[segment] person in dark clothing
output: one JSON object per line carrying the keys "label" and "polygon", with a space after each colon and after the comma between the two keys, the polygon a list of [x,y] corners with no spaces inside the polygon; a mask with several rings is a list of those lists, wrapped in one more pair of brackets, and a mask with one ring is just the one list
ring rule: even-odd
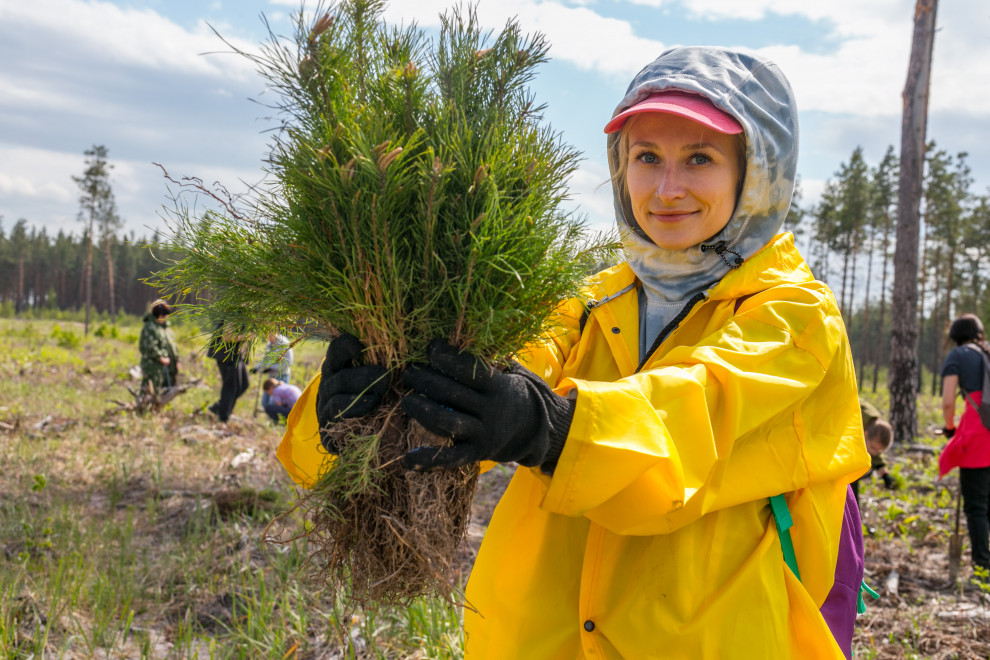
{"label": "person in dark clothing", "polygon": [[864,434],[867,450],[871,457],[871,465],[869,470],[861,477],[850,484],[858,505],[859,502],[859,482],[874,475],[880,477],[888,490],[897,487],[893,476],[889,473],[882,453],[891,447],[893,435],[892,428],[888,422],[882,419],[880,411],[868,401],[860,400],[860,407],[864,430]]}
{"label": "person in dark clothing", "polygon": [[245,337],[228,331],[224,333],[224,325],[222,321],[217,324],[208,347],[207,356],[216,360],[222,382],[219,400],[207,409],[225,424],[229,419],[237,400],[249,387],[249,378],[244,355]]}
{"label": "person in dark clothing", "polygon": [[164,300],[158,299],[151,304],[149,313],[143,319],[144,323],[139,341],[139,348],[141,356],[141,368],[143,376],[140,390],[146,393],[161,394],[166,387],[175,384],[178,376],[179,360],[175,342],[168,328],[168,319],[173,310]]}
{"label": "person in dark clothing", "polygon": [[[990,570],[990,432],[981,422],[977,409],[981,402],[984,373],[983,354],[990,355],[990,344],[987,343],[982,322],[974,314],[964,314],[954,320],[949,329],[949,340],[956,344],[946,357],[942,366],[943,389],[942,406],[944,421],[943,433],[950,440],[938,458],[940,479],[954,467],[959,467],[960,487],[971,545],[973,565]],[[956,399],[960,389],[964,400],[964,412],[956,425]]]}

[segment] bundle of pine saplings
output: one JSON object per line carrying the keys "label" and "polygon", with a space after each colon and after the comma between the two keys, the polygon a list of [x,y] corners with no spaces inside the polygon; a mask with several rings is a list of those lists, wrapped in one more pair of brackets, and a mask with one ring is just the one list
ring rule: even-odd
{"label": "bundle of pine saplings", "polygon": [[384,22],[382,1],[349,0],[320,9],[310,21],[300,12],[294,40],[270,35],[258,54],[240,53],[252,59],[278,99],[272,104],[281,123],[272,139],[267,185],[256,188],[247,203],[193,181],[193,188],[223,203],[194,214],[187,203],[176,203],[170,245],[185,255],[158,274],[157,284],[171,294],[209,293],[208,313],[233,325],[262,333],[274,328],[306,327],[327,338],[341,332],[354,334],[366,345],[365,362],[388,366],[393,388],[376,416],[335,424],[330,430],[340,455],[327,466],[304,504],[312,539],[323,549],[316,562],[321,578],[356,602],[400,603],[423,594],[450,595],[451,564],[466,531],[478,466],[430,473],[406,473],[399,459],[413,447],[448,444],[405,417],[397,406],[404,393],[398,377],[405,364],[424,360],[427,341],[439,336],[499,366],[546,330],[555,304],[573,293],[596,251],[581,221],[562,209],[568,176],[576,169],[578,154],[545,124],[527,85],[549,48],[542,36],[525,36],[512,21],[499,33],[483,33],[472,9],[450,10],[433,38],[415,27],[391,27]]}

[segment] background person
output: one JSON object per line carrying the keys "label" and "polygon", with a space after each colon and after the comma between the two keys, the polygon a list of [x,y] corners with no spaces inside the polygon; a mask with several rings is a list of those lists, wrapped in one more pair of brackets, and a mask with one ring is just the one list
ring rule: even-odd
{"label": "background person", "polygon": [[207,355],[215,360],[221,377],[221,389],[218,401],[207,409],[225,424],[229,420],[237,400],[249,388],[249,379],[244,354],[247,337],[225,327],[221,320],[216,326],[208,346]]}
{"label": "background person", "polygon": [[[981,402],[984,373],[983,354],[990,355],[990,347],[987,343],[982,322],[974,314],[965,314],[953,320],[947,336],[956,345],[947,355],[942,366],[942,409],[944,420],[943,433],[950,440],[939,456],[940,479],[954,467],[959,467],[959,479],[974,565],[990,571],[990,475],[990,430],[983,426],[976,408]],[[964,396],[964,411],[957,424],[955,414],[957,394]]]}
{"label": "background person", "polygon": [[296,386],[282,382],[278,379],[270,378],[263,383],[263,390],[267,397],[267,402],[264,406],[264,410],[271,420],[277,424],[280,418],[286,418],[301,395],[301,390]]}
{"label": "background person", "polygon": [[173,310],[164,300],[158,299],[151,304],[150,310],[143,318],[144,323],[139,339],[140,363],[142,374],[141,391],[158,395],[169,385],[175,385],[179,368],[179,361],[176,346],[168,326],[168,319]]}
{"label": "background person", "polygon": [[[269,333],[267,337],[267,346],[261,358],[250,370],[251,374],[260,373],[284,383],[291,383],[291,369],[294,359],[293,350],[289,347],[290,343],[287,337],[277,333]],[[267,407],[270,402],[270,395],[263,389],[261,400],[262,409],[267,411]]]}
{"label": "background person", "polygon": [[883,454],[892,445],[893,437],[892,428],[888,422],[882,419],[879,411],[867,401],[861,400],[860,405],[867,451],[871,458],[871,465],[869,470],[861,477],[851,484],[852,489],[858,504],[859,500],[859,482],[875,474],[882,479],[885,488],[892,489],[896,487],[896,483],[886,466]]}

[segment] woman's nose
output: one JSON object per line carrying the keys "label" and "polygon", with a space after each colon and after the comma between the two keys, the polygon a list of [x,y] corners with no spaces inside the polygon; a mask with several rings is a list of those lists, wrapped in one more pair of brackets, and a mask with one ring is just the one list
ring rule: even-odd
{"label": "woman's nose", "polygon": [[669,166],[665,166],[662,171],[654,193],[655,197],[663,201],[670,201],[678,199],[685,195],[685,191],[682,178],[676,167]]}

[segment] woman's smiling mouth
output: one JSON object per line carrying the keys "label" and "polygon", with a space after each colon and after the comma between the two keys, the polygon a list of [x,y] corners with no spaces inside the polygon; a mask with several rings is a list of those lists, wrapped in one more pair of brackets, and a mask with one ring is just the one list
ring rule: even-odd
{"label": "woman's smiling mouth", "polygon": [[696,212],[693,211],[651,211],[650,216],[656,221],[664,223],[673,223],[688,219],[690,217]]}

